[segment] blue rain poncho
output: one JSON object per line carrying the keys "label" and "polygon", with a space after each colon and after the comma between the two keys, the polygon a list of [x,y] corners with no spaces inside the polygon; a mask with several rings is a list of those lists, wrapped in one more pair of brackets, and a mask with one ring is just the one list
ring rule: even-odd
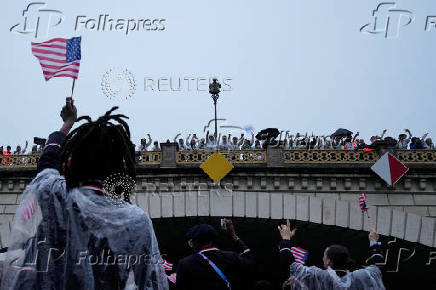
{"label": "blue rain poncho", "polygon": [[67,190],[64,179],[56,169],[48,168],[41,171],[24,191],[14,219],[7,256],[5,263],[1,289],[160,289],[168,289],[167,277],[162,266],[157,242],[150,218],[142,209],[127,203],[113,201],[89,188],[81,187]]}

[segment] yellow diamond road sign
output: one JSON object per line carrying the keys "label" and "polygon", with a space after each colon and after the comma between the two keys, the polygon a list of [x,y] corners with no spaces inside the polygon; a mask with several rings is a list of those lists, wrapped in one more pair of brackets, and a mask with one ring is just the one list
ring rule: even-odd
{"label": "yellow diamond road sign", "polygon": [[201,168],[214,182],[218,182],[223,178],[233,169],[233,165],[221,154],[217,152],[216,152],[210,156],[206,161],[201,164]]}

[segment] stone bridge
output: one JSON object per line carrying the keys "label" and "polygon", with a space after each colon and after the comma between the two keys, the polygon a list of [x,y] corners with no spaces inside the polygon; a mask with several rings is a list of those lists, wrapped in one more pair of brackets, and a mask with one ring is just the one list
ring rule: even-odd
{"label": "stone bridge", "polygon": [[[368,230],[374,227],[380,234],[419,243],[429,247],[436,247],[436,151],[424,150],[395,150],[387,148],[379,148],[371,152],[335,150],[284,150],[278,147],[270,147],[266,150],[220,151],[234,165],[234,169],[219,183],[215,184],[199,167],[214,151],[177,151],[177,145],[173,143],[163,143],[161,152],[138,152],[136,192],[133,202],[148,212],[153,219],[177,217],[208,216],[245,217],[267,219],[288,219],[327,225],[334,225],[355,230]],[[38,155],[26,156],[9,156],[0,164],[0,222],[1,246],[7,246],[11,223],[21,193],[35,175]],[[392,152],[409,168],[408,172],[394,187],[390,187],[370,170],[370,166],[386,151]],[[368,194],[369,217],[361,213],[358,202],[358,196],[363,192]]]}

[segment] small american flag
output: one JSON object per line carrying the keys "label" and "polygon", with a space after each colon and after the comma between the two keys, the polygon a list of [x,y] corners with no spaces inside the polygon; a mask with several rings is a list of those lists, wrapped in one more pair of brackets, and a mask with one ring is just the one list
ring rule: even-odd
{"label": "small american flag", "polygon": [[53,77],[70,77],[74,79],[77,79],[79,71],[81,56],[81,37],[74,37],[70,39],[56,38],[40,43],[31,42],[32,51],[33,55],[38,59],[42,68],[45,80],[47,81]]}
{"label": "small american flag", "polygon": [[173,268],[173,264],[169,262],[164,259],[161,260],[163,260],[163,264],[162,265],[165,271],[171,271]]}
{"label": "small american flag", "polygon": [[366,193],[362,193],[359,197],[359,204],[362,211],[362,213],[363,213],[367,212],[366,213],[369,219],[368,208],[366,204],[366,200],[367,196]]}
{"label": "small american flag", "polygon": [[298,247],[293,247],[289,248],[282,248],[280,251],[286,250],[291,252],[293,256],[296,263],[304,265],[309,253],[308,251],[302,248]]}
{"label": "small american flag", "polygon": [[168,276],[167,277],[169,281],[175,284],[176,284],[176,273],[174,273]]}
{"label": "small american flag", "polygon": [[296,263],[304,265],[309,253],[308,251],[302,248],[298,247],[291,247],[291,251],[294,257]]}

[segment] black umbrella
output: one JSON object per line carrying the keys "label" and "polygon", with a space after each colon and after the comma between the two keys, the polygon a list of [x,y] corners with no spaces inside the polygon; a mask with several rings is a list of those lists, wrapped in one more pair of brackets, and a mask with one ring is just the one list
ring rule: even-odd
{"label": "black umbrella", "polygon": [[261,140],[271,140],[271,138],[277,138],[280,134],[279,130],[276,128],[266,128],[268,129],[264,129],[257,133],[256,138],[256,139]]}
{"label": "black umbrella", "polygon": [[345,137],[353,134],[354,133],[348,130],[343,128],[340,128],[338,129],[330,136],[335,137]]}

